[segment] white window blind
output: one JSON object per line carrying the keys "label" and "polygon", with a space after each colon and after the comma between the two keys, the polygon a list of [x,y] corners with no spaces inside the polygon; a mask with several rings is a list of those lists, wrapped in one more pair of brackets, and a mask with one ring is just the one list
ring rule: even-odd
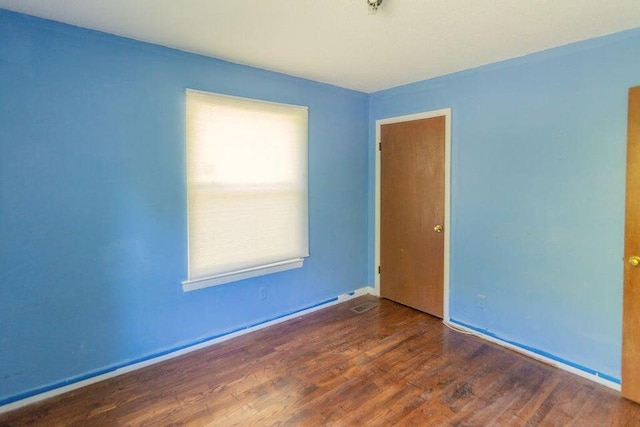
{"label": "white window blind", "polygon": [[182,285],[186,291],[302,266],[303,258],[308,255],[307,139],[308,135],[308,111],[306,107],[286,105],[187,90],[187,186],[188,208],[188,278]]}

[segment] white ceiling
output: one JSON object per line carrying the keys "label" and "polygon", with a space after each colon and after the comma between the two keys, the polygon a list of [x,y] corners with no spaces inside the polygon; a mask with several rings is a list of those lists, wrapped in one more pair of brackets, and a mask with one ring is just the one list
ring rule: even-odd
{"label": "white ceiling", "polygon": [[366,92],[376,91],[546,49],[552,47],[640,26],[640,0],[384,0],[377,15],[368,14],[366,0],[0,0],[0,7],[136,39]]}

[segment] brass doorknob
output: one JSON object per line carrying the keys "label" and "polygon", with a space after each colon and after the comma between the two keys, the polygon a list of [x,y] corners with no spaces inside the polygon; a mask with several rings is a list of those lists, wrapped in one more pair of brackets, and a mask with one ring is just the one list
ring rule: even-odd
{"label": "brass doorknob", "polygon": [[441,233],[443,231],[444,227],[442,225],[438,224],[439,225],[434,226],[434,231],[437,233]]}
{"label": "brass doorknob", "polygon": [[636,267],[640,266],[640,256],[631,256],[630,258],[629,256],[628,262],[631,266]]}

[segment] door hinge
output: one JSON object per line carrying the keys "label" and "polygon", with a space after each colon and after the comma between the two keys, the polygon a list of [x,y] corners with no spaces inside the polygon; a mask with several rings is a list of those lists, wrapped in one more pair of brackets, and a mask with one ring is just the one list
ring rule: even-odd
{"label": "door hinge", "polygon": [[382,267],[378,266],[378,274],[382,273],[381,272],[381,268]]}
{"label": "door hinge", "polygon": [[379,142],[379,151],[381,151],[381,142]]}

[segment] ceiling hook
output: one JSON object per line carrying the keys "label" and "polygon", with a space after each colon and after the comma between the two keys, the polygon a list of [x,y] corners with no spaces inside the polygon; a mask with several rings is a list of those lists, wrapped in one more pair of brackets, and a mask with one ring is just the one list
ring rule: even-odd
{"label": "ceiling hook", "polygon": [[379,7],[383,1],[384,0],[367,0],[368,7],[369,11],[369,14],[376,14],[378,10]]}

